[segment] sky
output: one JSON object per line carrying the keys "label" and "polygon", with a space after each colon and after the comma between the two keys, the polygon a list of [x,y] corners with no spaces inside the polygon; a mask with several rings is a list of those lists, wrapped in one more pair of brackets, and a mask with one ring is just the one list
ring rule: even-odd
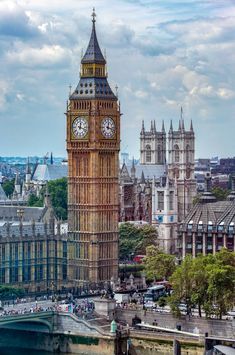
{"label": "sky", "polygon": [[66,124],[65,114],[70,84],[74,90],[78,83],[81,55],[86,49],[90,37],[92,8],[95,7],[97,36],[101,47],[106,53],[108,68],[108,80],[114,91],[117,84],[122,113],[121,124],[121,150],[129,152],[131,156],[139,157],[139,135],[143,119],[148,130],[151,120],[156,120],[156,125],[159,130],[164,119],[167,132],[172,118],[174,128],[178,127],[181,105],[183,109],[186,129],[193,119],[196,138],[196,157],[209,157],[217,155],[221,157],[231,157],[235,155],[235,0],[49,0],[0,0],[0,156],[20,155],[25,156],[42,155],[52,151],[55,156],[66,156],[65,136]]}

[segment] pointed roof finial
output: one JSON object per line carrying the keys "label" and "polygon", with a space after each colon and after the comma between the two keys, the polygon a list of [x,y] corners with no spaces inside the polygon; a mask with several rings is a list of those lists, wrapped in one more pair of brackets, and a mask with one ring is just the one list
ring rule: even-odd
{"label": "pointed roof finial", "polygon": [[151,131],[153,131],[153,121],[151,119]]}
{"label": "pointed roof finial", "polygon": [[162,133],[166,133],[165,132],[164,119],[162,122]]}
{"label": "pointed roof finial", "polygon": [[193,123],[191,118],[190,131],[193,132],[194,131],[193,128]]}
{"label": "pointed roof finial", "polygon": [[96,17],[95,8],[93,6],[92,16],[91,14],[92,17],[92,19],[93,25],[96,21]]}
{"label": "pointed roof finial", "polygon": [[143,184],[145,183],[145,179],[143,169],[142,171],[140,183]]}
{"label": "pointed roof finial", "polygon": [[15,186],[18,185],[20,185],[19,177],[19,173],[17,170],[15,178]]}
{"label": "pointed roof finial", "polygon": [[134,178],[135,176],[136,169],[135,168],[135,164],[134,155],[132,161],[131,173],[131,177]]}
{"label": "pointed roof finial", "polygon": [[171,119],[169,132],[172,132],[173,130],[173,124]]}
{"label": "pointed roof finial", "polygon": [[179,125],[178,130],[181,131],[181,118],[179,121]]}
{"label": "pointed roof finial", "polygon": [[180,116],[181,124],[181,129],[183,132],[185,128],[184,127],[183,111],[183,107],[181,105],[181,112]]}
{"label": "pointed roof finial", "polygon": [[156,132],[156,123],[154,119],[153,124],[154,132]]}
{"label": "pointed roof finial", "polygon": [[118,99],[118,87],[117,83],[115,87],[116,92],[116,96]]}
{"label": "pointed roof finial", "polygon": [[142,126],[141,133],[144,133],[145,132],[144,121],[143,119],[142,122]]}
{"label": "pointed roof finial", "polygon": [[29,156],[27,159],[26,172],[26,174],[31,174],[30,164],[29,161]]}
{"label": "pointed roof finial", "polygon": [[96,15],[95,13],[95,9],[93,9],[92,16],[92,21],[93,25],[92,26],[92,30],[90,40],[86,51],[84,56],[83,57],[81,62],[82,64],[89,63],[93,63],[106,64],[106,61],[100,49],[96,34],[95,24],[96,20],[95,19]]}
{"label": "pointed roof finial", "polygon": [[54,162],[53,157],[53,153],[51,152],[50,160],[50,164],[53,165]]}

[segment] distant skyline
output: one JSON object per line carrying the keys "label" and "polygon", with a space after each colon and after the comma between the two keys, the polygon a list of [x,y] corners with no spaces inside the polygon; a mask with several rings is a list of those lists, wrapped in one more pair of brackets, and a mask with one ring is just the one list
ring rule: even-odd
{"label": "distant skyline", "polygon": [[234,134],[235,130],[235,5],[233,0],[92,0],[67,0],[66,2],[57,0],[14,0],[1,0],[0,8],[0,156],[41,156],[52,151],[55,156],[66,157],[65,142],[65,114],[70,84],[75,88],[79,79],[79,70],[82,48],[84,52],[89,40],[91,28],[91,13],[94,6],[97,16],[96,28],[100,47],[106,50],[109,80],[114,91],[117,84],[122,111],[121,144],[122,151],[128,151],[131,157],[139,158],[139,133],[144,119],[146,128],[150,128],[150,121],[155,119],[158,130],[164,118],[167,132],[172,118],[175,130],[178,126],[181,105],[183,107],[186,129],[192,118],[196,136],[196,157],[233,157],[235,150]]}

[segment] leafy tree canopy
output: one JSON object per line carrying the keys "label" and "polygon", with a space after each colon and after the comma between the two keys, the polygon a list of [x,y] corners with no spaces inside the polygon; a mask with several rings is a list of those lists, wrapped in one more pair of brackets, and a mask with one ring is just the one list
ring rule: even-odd
{"label": "leafy tree canopy", "polygon": [[12,196],[12,195],[14,191],[14,182],[15,180],[13,179],[11,180],[6,180],[2,185],[2,187],[7,197],[8,195],[9,197]]}
{"label": "leafy tree canopy", "polygon": [[[66,179],[65,177],[60,179],[54,180],[48,182],[48,190],[50,194],[52,205],[56,214],[57,218],[65,220],[67,219],[67,177]],[[44,201],[44,197],[46,189],[47,188],[43,187],[40,192],[40,196],[38,198],[35,194],[30,195],[28,202],[28,206],[32,206],[39,207],[43,206]]]}
{"label": "leafy tree canopy", "polygon": [[11,297],[13,296],[18,297],[22,297],[24,294],[25,293],[23,289],[22,288],[18,288],[10,286],[0,285],[0,299],[12,298]]}
{"label": "leafy tree canopy", "polygon": [[201,255],[194,259],[190,256],[186,256],[181,265],[177,267],[170,279],[174,292],[171,297],[171,308],[174,313],[179,314],[179,304],[182,302],[186,304],[187,312],[190,313],[191,308],[196,304],[198,307],[200,317],[202,308],[208,316],[215,315],[220,318],[233,308],[235,300],[235,252],[230,252],[225,248],[214,255],[201,256]]}
{"label": "leafy tree canopy", "polygon": [[146,255],[146,248],[151,245],[157,245],[157,230],[153,226],[145,224],[146,225],[139,226],[129,223],[121,223],[119,229],[119,254],[120,260],[125,260],[129,258],[131,254],[135,254]]}
{"label": "leafy tree canopy", "polygon": [[152,279],[156,279],[160,280],[164,279],[167,280],[172,275],[175,270],[176,267],[175,258],[173,255],[166,254],[158,249],[157,247],[152,245],[152,246],[147,247],[147,255],[145,259],[144,258],[145,269],[147,278]]}

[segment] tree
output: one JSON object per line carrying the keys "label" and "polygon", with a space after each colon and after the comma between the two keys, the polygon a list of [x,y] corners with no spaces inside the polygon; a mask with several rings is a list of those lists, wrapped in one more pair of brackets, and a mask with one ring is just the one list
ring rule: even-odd
{"label": "tree", "polygon": [[212,255],[205,256],[201,255],[200,255],[196,257],[198,258],[193,259],[192,262],[190,269],[190,273],[192,281],[192,292],[191,297],[192,303],[198,306],[198,312],[200,317],[203,315],[201,314],[202,308],[205,303],[207,298],[208,280],[208,276],[206,271],[206,267],[207,265],[211,265],[213,263],[213,259]]}
{"label": "tree", "polygon": [[130,223],[121,223],[119,229],[119,256],[122,261],[129,258],[131,254],[141,254],[146,255],[146,248],[150,245],[157,245],[157,232],[155,228],[150,225],[136,226]]}
{"label": "tree", "polygon": [[183,261],[180,266],[178,266],[173,274],[170,278],[170,282],[172,286],[173,290],[173,294],[171,295],[170,304],[172,310],[174,314],[179,315],[180,313],[179,306],[181,302],[185,303],[187,310],[187,314],[190,314],[193,303],[192,299],[193,285],[192,274],[191,269],[193,260],[191,255],[187,255]]}
{"label": "tree", "polygon": [[34,194],[30,194],[27,205],[31,207],[42,207],[43,205],[43,200],[42,196],[38,197]]}
{"label": "tree", "polygon": [[55,180],[49,181],[48,184],[48,190],[51,196],[51,201],[57,217],[61,219],[66,220],[67,218],[67,179],[66,177]]}
{"label": "tree", "polygon": [[213,187],[211,191],[214,196],[215,196],[218,201],[226,200],[227,196],[228,196],[230,191],[228,189],[224,189],[220,187],[216,187],[218,186],[214,187]]}
{"label": "tree", "polygon": [[149,279],[156,279],[160,280],[164,279],[167,280],[172,275],[175,270],[176,267],[175,258],[173,255],[166,254],[158,249],[156,246],[150,246],[146,248],[146,252],[147,250],[146,257],[144,260],[146,274]]}
{"label": "tree", "polygon": [[13,195],[14,189],[14,185],[15,181],[13,178],[12,180],[8,180],[3,183],[2,186],[3,189],[6,195],[6,196],[11,197],[12,193]]}
{"label": "tree", "polygon": [[[67,178],[63,178],[54,180],[48,182],[48,189],[51,199],[52,205],[54,209],[56,215],[58,219],[66,220],[67,218]],[[35,194],[31,194],[28,201],[28,206],[41,207],[43,206],[44,202],[44,197],[46,189],[45,185],[41,190],[38,198]]]}
{"label": "tree", "polygon": [[235,300],[235,253],[224,249],[223,249],[214,255],[210,255],[204,256],[200,255],[194,259],[190,256],[186,256],[186,257],[180,266],[179,265],[170,279],[173,288],[173,292],[170,303],[172,310],[175,314],[180,314],[179,305],[183,301],[186,305],[188,314],[192,306],[196,304],[198,305],[199,314],[201,317],[201,308],[205,311],[207,318],[214,314],[220,318],[228,312],[233,307]]}
{"label": "tree", "polygon": [[158,303],[159,307],[164,308],[166,306],[167,302],[166,297],[160,297],[158,301]]}
{"label": "tree", "polygon": [[24,289],[20,288],[18,288],[10,286],[0,285],[0,298],[1,300],[10,298],[14,296],[15,297],[21,297],[23,296],[25,292]]}

